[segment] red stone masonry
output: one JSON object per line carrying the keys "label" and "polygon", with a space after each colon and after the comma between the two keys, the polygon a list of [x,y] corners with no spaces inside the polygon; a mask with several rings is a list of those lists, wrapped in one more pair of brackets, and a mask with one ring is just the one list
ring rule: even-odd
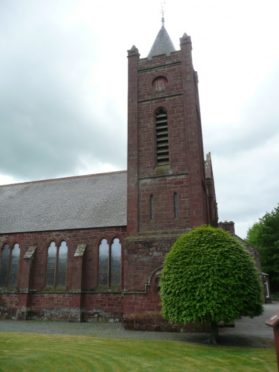
{"label": "red stone masonry", "polygon": [[[136,49],[132,49],[129,53],[128,139],[128,235],[152,231],[169,230],[179,230],[203,224],[209,223],[204,166],[204,159],[196,74],[193,68],[191,53],[191,39],[185,35],[181,40],[181,51],[174,52],[169,55],[156,56],[151,59],[139,59],[139,55]],[[162,106],[167,111],[168,121],[169,152],[170,160],[169,165],[157,167],[156,158],[155,111]],[[153,83],[157,77],[164,77],[167,82],[165,90],[155,91]],[[179,205],[179,217],[174,220],[173,207],[173,195],[176,191],[178,195]],[[150,195],[153,195],[154,205],[154,219],[150,220],[149,203]]]}
{"label": "red stone masonry", "polygon": [[[153,272],[159,273],[166,255],[173,243],[180,234],[195,226],[211,223],[207,195],[205,175],[203,145],[197,79],[197,75],[193,68],[191,52],[192,47],[190,37],[184,35],[181,41],[181,50],[174,52],[169,55],[162,55],[151,58],[140,59],[137,49],[133,47],[128,53],[129,71],[128,117],[128,215],[127,236],[124,258],[124,300],[123,305],[124,317],[147,311],[159,311],[159,295],[150,286]],[[158,166],[156,162],[156,146],[155,113],[158,108],[163,108],[167,111],[169,152],[169,164]],[[166,89],[156,90],[154,81],[160,77],[164,79]],[[177,214],[174,210],[174,193],[177,193],[178,207]],[[150,210],[150,199],[152,195],[152,214]]]}
{"label": "red stone masonry", "polygon": [[[31,316],[46,319],[68,319],[79,320],[88,313],[92,312],[93,308],[87,308],[88,297],[98,297],[98,302],[103,296],[103,302],[107,302],[107,294],[111,290],[98,290],[98,255],[100,242],[103,238],[107,239],[109,244],[116,238],[120,239],[123,251],[124,249],[126,234],[126,227],[105,228],[44,232],[22,233],[1,235],[0,240],[1,247],[6,243],[12,246],[17,242],[21,249],[17,289],[9,290],[2,289],[0,293],[0,315],[4,317],[25,318]],[[67,242],[68,250],[66,285],[64,290],[49,289],[46,287],[47,255],[50,242],[54,241],[58,247],[63,240]],[[86,244],[85,256],[75,258],[74,254],[79,244]],[[36,246],[35,256],[30,260],[23,257],[30,246]],[[105,313],[108,308],[103,309],[99,306],[95,311],[95,316],[99,313]],[[115,312],[120,315],[119,305]],[[122,292],[122,283],[117,292]],[[114,316],[114,311],[106,315]],[[96,300],[92,299],[91,304]],[[113,310],[111,305],[109,310]]]}
{"label": "red stone masonry", "polygon": [[[213,180],[208,181],[205,177],[203,145],[197,82],[197,75],[193,68],[191,52],[191,38],[185,35],[181,39],[181,50],[149,59],[141,59],[137,48],[133,47],[128,53],[128,166],[127,201],[127,226],[8,234],[0,236],[0,248],[7,242],[11,247],[16,243],[20,244],[21,252],[17,290],[0,289],[0,316],[24,319],[29,317],[44,319],[93,320],[111,317],[118,320],[147,312],[159,314],[160,308],[160,301],[158,280],[165,256],[179,235],[195,226],[212,223],[211,216],[218,216],[211,210],[216,204]],[[107,239],[110,245],[114,238],[119,238],[122,246],[122,267],[121,286],[116,289],[101,289],[98,285],[98,250],[100,242],[103,238]],[[67,242],[68,250],[66,289],[50,289],[46,287],[47,253],[50,242],[54,241],[58,247],[63,240]],[[157,161],[155,112],[161,107],[167,112],[168,131],[169,163],[158,166]],[[26,251],[30,246],[37,247],[33,258],[24,258]],[[85,254],[78,256],[74,255],[79,244],[86,245]],[[160,88],[153,82],[158,78],[162,78]],[[210,203],[206,191],[210,189]]]}

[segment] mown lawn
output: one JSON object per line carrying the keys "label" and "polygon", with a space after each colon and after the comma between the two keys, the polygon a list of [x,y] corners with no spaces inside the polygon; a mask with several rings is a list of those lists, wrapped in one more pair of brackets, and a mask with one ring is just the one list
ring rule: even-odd
{"label": "mown lawn", "polygon": [[273,349],[248,348],[215,346],[208,346],[175,341],[142,340],[120,339],[107,339],[88,336],[42,335],[27,333],[0,333],[0,371],[106,371],[198,371],[276,371],[275,353]]}

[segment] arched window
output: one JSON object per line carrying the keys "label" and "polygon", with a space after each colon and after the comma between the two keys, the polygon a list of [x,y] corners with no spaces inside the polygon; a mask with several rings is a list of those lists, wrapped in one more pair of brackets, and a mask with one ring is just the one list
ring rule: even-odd
{"label": "arched window", "polygon": [[165,77],[161,76],[160,76],[155,79],[154,79],[152,84],[155,91],[157,92],[161,92],[165,90],[167,85],[167,79]]}
{"label": "arched window", "polygon": [[66,286],[66,277],[67,265],[68,249],[66,241],[62,241],[58,249],[55,242],[51,242],[48,248],[47,272],[47,286],[53,288],[62,287],[62,288]]}
{"label": "arched window", "polygon": [[102,240],[99,246],[99,285],[102,286],[109,286],[109,245],[106,239],[102,239]]}
{"label": "arched window", "polygon": [[65,287],[66,285],[66,277],[67,265],[68,249],[66,241],[62,241],[59,248],[58,263],[58,269],[57,282],[57,286],[61,287]]}
{"label": "arched window", "polygon": [[51,242],[48,249],[47,271],[47,286],[50,287],[55,287],[56,266],[57,248],[55,242]]}
{"label": "arched window", "polygon": [[10,251],[9,245],[5,244],[2,249],[1,256],[0,276],[0,287],[8,287],[9,269]]}
{"label": "arched window", "polygon": [[20,249],[19,244],[15,244],[11,252],[11,258],[10,273],[10,277],[9,281],[10,287],[14,288],[17,287],[17,280],[19,264],[20,253]]}
{"label": "arched window", "polygon": [[13,248],[11,249],[8,244],[5,244],[1,250],[0,265],[0,287],[12,288],[16,288],[17,286],[18,273],[20,253],[20,249],[19,244],[15,244]]}
{"label": "arched window", "polygon": [[122,252],[121,243],[118,238],[114,238],[111,245],[109,245],[107,240],[103,238],[99,246],[99,278],[98,282],[100,287],[113,288],[119,288],[121,284],[121,262]]}
{"label": "arched window", "polygon": [[155,116],[156,138],[156,155],[157,165],[164,165],[169,163],[169,150],[168,129],[168,119],[166,110],[162,108],[160,108],[156,111]]}
{"label": "arched window", "polygon": [[111,287],[119,287],[121,283],[121,244],[119,239],[115,238],[112,243],[111,248]]}

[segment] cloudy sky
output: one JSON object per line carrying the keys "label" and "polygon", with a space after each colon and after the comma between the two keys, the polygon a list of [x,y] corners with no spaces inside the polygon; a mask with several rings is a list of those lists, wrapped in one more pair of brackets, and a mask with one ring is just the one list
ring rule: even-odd
{"label": "cloudy sky", "polygon": [[[161,26],[161,0],[101,0],[0,0],[0,131],[1,135],[0,158],[0,184],[90,173],[126,169],[127,65],[127,49],[136,44],[142,57],[146,56]],[[220,220],[235,220],[237,234],[245,238],[247,228],[266,212],[274,208],[279,202],[279,108],[278,100],[279,78],[279,0],[226,0],[168,0],[165,7],[166,28],[178,50],[179,39],[185,32],[191,36],[193,44],[193,57],[195,68],[198,72],[205,152],[211,151],[213,162]]]}

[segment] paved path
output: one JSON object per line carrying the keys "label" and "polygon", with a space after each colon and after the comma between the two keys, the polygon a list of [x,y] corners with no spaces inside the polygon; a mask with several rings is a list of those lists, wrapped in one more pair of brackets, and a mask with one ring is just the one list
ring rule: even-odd
{"label": "paved path", "polygon": [[[129,331],[124,329],[121,323],[75,323],[67,322],[33,321],[22,321],[0,320],[0,332],[32,332],[46,334],[60,334],[81,335],[103,337],[145,339],[164,339],[197,342],[202,342],[206,340],[207,335],[200,333],[182,333],[160,332]],[[276,313],[279,313],[279,303],[273,303],[264,305],[264,311],[263,315],[252,319],[248,318],[243,318],[235,322],[235,327],[224,328],[220,329],[220,340],[222,344],[231,345],[236,345],[262,347],[269,347],[273,342],[273,330],[265,325],[265,321]]]}
{"label": "paved path", "polygon": [[273,342],[273,331],[271,327],[266,326],[265,321],[278,312],[279,315],[279,302],[274,302],[273,304],[264,304],[264,311],[262,315],[254,318],[249,318],[245,317],[235,322],[235,327],[229,328],[224,328],[220,330],[220,334],[223,339],[224,343],[228,342],[241,344],[245,344],[253,346],[270,346]]}
{"label": "paved path", "polygon": [[239,335],[246,335],[252,337],[260,337],[268,339],[273,339],[273,332],[272,328],[265,325],[265,321],[271,317],[276,313],[279,313],[279,302],[275,302],[277,303],[267,304],[264,305],[264,313],[260,316],[253,318],[247,318],[245,317],[235,322],[235,327],[228,329],[224,329],[224,333]]}

